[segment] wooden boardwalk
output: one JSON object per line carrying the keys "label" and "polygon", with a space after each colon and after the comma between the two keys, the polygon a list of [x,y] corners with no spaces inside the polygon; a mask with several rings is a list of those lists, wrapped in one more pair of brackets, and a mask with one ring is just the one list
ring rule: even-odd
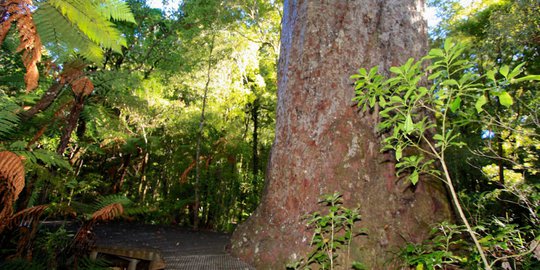
{"label": "wooden boardwalk", "polygon": [[253,268],[238,259],[231,256],[224,250],[229,241],[229,235],[220,233],[210,232],[199,232],[172,226],[165,226],[149,225],[126,223],[114,223],[112,224],[99,225],[95,227],[96,239],[96,244],[102,246],[118,246],[135,249],[140,248],[152,248],[160,250],[163,258],[166,264],[166,269],[177,270],[252,270]]}

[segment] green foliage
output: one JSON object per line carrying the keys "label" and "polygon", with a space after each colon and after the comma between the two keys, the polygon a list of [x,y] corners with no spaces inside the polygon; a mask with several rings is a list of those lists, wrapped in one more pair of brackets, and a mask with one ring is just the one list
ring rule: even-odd
{"label": "green foliage", "polygon": [[49,0],[39,4],[34,16],[39,34],[44,44],[62,59],[66,59],[66,57],[75,52],[81,54],[91,61],[97,64],[101,63],[103,59],[103,52],[101,48],[110,49],[116,52],[121,53],[122,46],[128,46],[125,39],[110,20],[115,20],[135,23],[135,20],[129,8],[125,2],[117,0],[100,1],[62,0]]}
{"label": "green foliage", "polygon": [[[86,223],[93,212],[113,203],[122,203],[125,214],[144,222],[193,226],[195,174],[193,168],[204,89],[207,81],[208,94],[204,128],[200,135],[201,144],[200,175],[200,227],[217,230],[232,231],[237,224],[246,219],[257,206],[264,182],[264,171],[273,139],[277,82],[276,68],[279,43],[280,1],[184,1],[178,9],[165,12],[148,7],[147,1],[96,0],[86,1],[79,0],[59,1],[33,1],[32,14],[44,46],[43,63],[39,65],[40,79],[38,88],[30,94],[24,93],[24,67],[19,56],[15,57],[18,40],[10,34],[2,45],[0,57],[0,149],[6,149],[25,157],[26,185],[16,205],[22,209],[38,204],[48,204],[53,219],[77,218]],[[50,268],[76,268],[63,252],[71,233],[62,229],[38,234],[32,259]],[[85,76],[92,81],[95,90],[81,100],[69,85],[60,89],[52,101],[33,116],[27,118],[25,112],[48,98],[52,86],[66,78],[67,62],[76,54],[94,63],[72,76]],[[73,128],[66,150],[60,155],[56,151],[70,118]],[[71,119],[76,103],[83,106],[79,117]],[[208,54],[213,37],[216,41],[210,58]]]}
{"label": "green foliage", "polygon": [[71,242],[74,234],[68,231],[62,226],[54,231],[43,231],[41,235],[36,239],[36,250],[38,250],[40,254],[38,258],[42,261],[46,261],[47,267],[49,269],[58,269],[58,264],[62,264],[62,262],[58,261],[59,256],[64,252]]}
{"label": "green foliage", "polygon": [[[378,73],[377,67],[370,70],[360,69],[359,73],[350,77],[356,80],[355,87],[357,94],[354,99],[364,109],[379,107],[380,120],[378,131],[386,135],[383,141],[383,151],[393,150],[397,161],[398,174],[410,171],[408,178],[414,185],[418,180],[418,175],[425,173],[438,177],[441,172],[431,166],[435,159],[442,159],[446,150],[451,147],[461,147],[465,144],[460,140],[459,129],[477,120],[477,113],[484,111],[483,107],[488,103],[486,96],[489,92],[494,100],[489,102],[492,106],[497,101],[506,108],[513,104],[512,96],[501,86],[532,80],[540,80],[540,76],[534,75],[520,76],[522,64],[510,70],[506,65],[497,70],[489,70],[486,75],[480,75],[469,71],[474,67],[473,63],[461,58],[465,48],[447,39],[443,49],[434,49],[421,61],[415,62],[411,59],[401,67],[393,67],[389,69],[395,76],[387,80]],[[426,78],[435,83],[429,88],[422,86],[425,72],[422,68],[422,62],[431,59],[432,63],[427,68],[431,75]],[[417,153],[404,156],[404,151],[408,148],[414,148]],[[489,79],[485,84],[480,83],[483,78]],[[470,110],[473,103],[476,111]],[[431,130],[436,130],[434,134],[430,135]],[[497,74],[503,78],[496,78]]]}
{"label": "green foliage", "polygon": [[[472,127],[476,128],[479,123],[494,123],[500,132],[505,129],[515,133],[500,116],[508,110],[513,109],[515,98],[509,92],[511,85],[540,80],[538,75],[522,75],[524,63],[512,68],[504,65],[499,68],[487,70],[485,74],[480,74],[475,68],[476,64],[463,58],[465,47],[447,38],[442,49],[432,49],[422,61],[415,62],[411,59],[402,66],[389,68],[394,77],[386,79],[373,68],[369,71],[360,69],[358,74],[352,76],[356,81],[357,96],[355,100],[365,110],[377,108],[380,119],[378,126],[379,133],[384,134],[382,151],[394,151],[398,176],[405,174],[408,180],[414,185],[420,181],[419,176],[427,174],[440,179],[447,185],[461,220],[474,243],[485,268],[489,269],[502,258],[496,258],[490,264],[485,253],[486,238],[478,239],[474,228],[470,225],[459,200],[448,165],[447,152],[467,146],[459,131]],[[416,259],[420,259],[419,267],[441,264],[452,256],[439,250],[425,252],[409,244],[407,253],[416,253]],[[430,88],[422,86],[426,79],[433,82]],[[431,60],[425,71],[422,67],[425,60]],[[536,117],[536,110],[530,110],[531,117]],[[435,167],[436,161],[441,167]]]}
{"label": "green foliage", "polygon": [[[523,227],[508,220],[493,219],[486,221],[481,221],[474,229],[476,233],[486,235],[479,240],[491,260],[491,267],[498,269],[504,269],[510,267],[514,269],[536,269],[540,264],[540,259],[537,254],[540,250],[539,245],[538,228]],[[478,253],[463,237],[467,232],[466,227],[445,223],[441,223],[432,232],[432,237],[423,244],[416,244],[408,243],[400,252],[399,256],[404,262],[406,267],[414,267],[418,269],[445,269],[451,267],[462,269],[477,269],[482,262]]]}
{"label": "green foliage", "polygon": [[79,215],[83,216],[86,219],[91,219],[93,213],[109,205],[117,203],[122,205],[124,210],[122,216],[132,216],[142,214],[147,212],[149,210],[145,207],[136,206],[135,203],[125,196],[118,194],[110,194],[112,195],[101,196],[97,197],[93,202],[89,203],[75,201],[71,202],[73,207]]}
{"label": "green foliage", "polygon": [[432,237],[426,243],[422,244],[407,243],[400,251],[399,258],[403,260],[406,266],[411,266],[417,269],[444,269],[445,267],[452,266],[464,265],[468,262],[467,257],[459,254],[455,254],[454,251],[459,247],[467,247],[466,252],[474,252],[474,250],[470,250],[467,245],[467,242],[461,238],[463,233],[466,233],[462,227],[444,222],[440,224],[434,229],[432,231]]}
{"label": "green foliage", "polygon": [[19,117],[17,113],[21,108],[11,99],[7,96],[3,94],[0,89],[0,139],[4,139],[9,137],[16,129],[20,121]]}
{"label": "green foliage", "polygon": [[[363,230],[357,231],[354,224],[361,219],[358,208],[352,209],[347,208],[342,205],[342,196],[337,192],[333,194],[324,195],[319,203],[328,207],[328,213],[324,214],[315,212],[306,216],[307,222],[307,226],[314,231],[310,244],[314,249],[303,259],[290,263],[287,269],[311,269],[311,265],[316,265],[320,269],[336,269],[339,265],[341,269],[363,269],[362,263],[354,262],[350,266],[350,245],[353,237],[363,233]],[[344,251],[341,249],[346,249],[346,259],[337,258],[339,253]]]}
{"label": "green foliage", "polygon": [[[148,7],[147,1],[78,1],[36,1],[33,16],[45,48],[44,64],[40,66],[40,86],[30,95],[21,90],[24,68],[19,57],[13,57],[18,41],[8,36],[2,48],[6,53],[0,57],[0,71],[10,75],[21,75],[19,84],[12,82],[2,86],[2,105],[11,106],[1,110],[0,132],[0,148],[14,151],[26,158],[28,197],[24,197],[24,205],[48,203],[68,211],[70,206],[78,207],[79,203],[91,205],[98,196],[115,193],[130,199],[135,205],[156,210],[151,212],[144,210],[135,213],[138,218],[151,223],[175,223],[192,226],[195,178],[193,165],[205,85],[208,81],[208,96],[204,128],[201,134],[200,191],[202,227],[231,231],[237,223],[247,218],[257,205],[264,181],[264,171],[273,137],[280,13],[281,3],[272,1],[247,2],[243,1],[184,1],[178,10],[165,12]],[[65,62],[76,53],[95,63],[81,73],[92,80],[94,91],[84,99],[79,117],[70,123],[75,127],[69,138],[68,146],[62,156],[56,153],[68,119],[72,114],[74,95],[69,86],[62,88],[49,106],[29,119],[17,120],[29,109],[47,97],[51,86],[66,70]],[[215,47],[208,57],[211,38],[215,37]],[[82,207],[79,212],[90,213],[91,209]]]}
{"label": "green foliage", "polygon": [[91,259],[88,257],[84,257],[80,259],[77,269],[86,270],[106,270],[111,268],[110,264],[107,260],[99,258],[95,260]]}
{"label": "green foliage", "polygon": [[16,259],[14,260],[9,261],[1,263],[0,262],[0,266],[2,269],[9,270],[41,270],[46,268],[43,264],[36,262],[30,262],[24,259]]}
{"label": "green foliage", "polygon": [[39,162],[43,163],[45,166],[50,167],[68,170],[72,170],[71,164],[62,157],[56,153],[48,150],[42,149],[37,149],[33,151],[17,150],[13,151],[21,156],[25,157],[28,162],[35,164]]}

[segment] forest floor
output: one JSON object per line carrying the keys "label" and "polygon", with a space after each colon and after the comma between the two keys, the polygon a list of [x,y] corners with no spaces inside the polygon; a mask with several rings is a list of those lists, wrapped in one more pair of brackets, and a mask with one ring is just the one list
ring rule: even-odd
{"label": "forest floor", "polygon": [[207,231],[194,231],[183,228],[171,226],[150,225],[133,223],[112,223],[99,225],[95,227],[96,238],[96,244],[102,246],[120,246],[124,248],[141,249],[148,248],[159,249],[166,264],[166,269],[178,270],[250,270],[254,268],[228,254],[225,249],[226,246],[229,242],[230,235]]}

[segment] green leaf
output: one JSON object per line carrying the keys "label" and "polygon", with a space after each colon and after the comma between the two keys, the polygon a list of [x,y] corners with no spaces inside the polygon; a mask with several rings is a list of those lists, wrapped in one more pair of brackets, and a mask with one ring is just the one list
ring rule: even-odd
{"label": "green leaf", "polygon": [[369,77],[375,77],[375,74],[376,76],[378,72],[378,68],[380,67],[376,66],[372,68],[371,68],[369,72]]}
{"label": "green leaf", "polygon": [[367,70],[365,68],[361,68],[360,70],[359,68],[359,74],[365,77],[367,74]]}
{"label": "green leaf", "polygon": [[455,43],[453,43],[453,40],[449,38],[447,38],[444,43],[444,48],[447,52],[448,51],[453,47],[454,47]]}
{"label": "green leaf", "polygon": [[448,79],[450,80],[446,80],[441,83],[441,85],[449,85],[447,86],[453,85],[458,86],[459,84],[456,80],[452,79]]}
{"label": "green leaf", "polygon": [[388,70],[390,70],[390,72],[397,74],[401,74],[402,72],[400,68],[396,67],[392,67]]}
{"label": "green leaf", "polygon": [[396,95],[390,97],[390,101],[394,103],[403,103],[403,99],[399,96],[394,96]]}
{"label": "green leaf", "polygon": [[442,74],[443,70],[439,70],[441,71],[438,71],[432,74],[428,77],[428,80],[432,80],[437,78]]}
{"label": "green leaf", "polygon": [[512,82],[516,82],[529,81],[540,81],[540,75],[527,75],[529,76],[525,76],[517,79],[512,80]]}
{"label": "green leaf", "polygon": [[384,96],[380,96],[379,99],[379,104],[381,108],[385,108],[387,104],[386,100],[385,100]]}
{"label": "green leaf", "polygon": [[409,177],[410,180],[413,185],[416,185],[418,183],[419,179],[418,171],[415,170]]}
{"label": "green leaf", "polygon": [[460,108],[461,102],[462,101],[460,97],[459,96],[450,104],[450,108],[453,113],[454,113]]}
{"label": "green leaf", "polygon": [[495,72],[494,70],[490,70],[488,71],[487,71],[486,75],[490,80],[495,81],[496,81],[495,76]]}
{"label": "green leaf", "polygon": [[433,56],[440,57],[444,57],[444,53],[442,49],[436,48],[431,50],[430,50],[428,55]]}
{"label": "green leaf", "polygon": [[435,134],[433,137],[434,140],[440,141],[444,141],[444,137],[440,134]]}
{"label": "green leaf", "polygon": [[499,73],[502,75],[506,78],[508,78],[509,71],[509,67],[506,65],[504,65],[500,68]]}
{"label": "green leaf", "polygon": [[402,149],[401,145],[397,145],[396,147],[395,154],[396,160],[399,161],[402,157]]}
{"label": "green leaf", "polygon": [[522,63],[520,64],[513,69],[508,76],[509,81],[510,80],[517,76],[518,75],[523,71],[521,69],[525,64],[526,63]]}
{"label": "green leaf", "polygon": [[476,101],[475,106],[475,107],[478,113],[482,112],[483,111],[482,106],[487,103],[487,98],[483,95]]}
{"label": "green leaf", "polygon": [[511,96],[508,92],[504,91],[499,95],[499,98],[500,104],[508,108],[513,104],[513,100]]}
{"label": "green leaf", "polygon": [[404,125],[403,129],[406,134],[410,134],[413,130],[414,128],[414,124],[412,120],[412,118],[410,114],[407,114]]}

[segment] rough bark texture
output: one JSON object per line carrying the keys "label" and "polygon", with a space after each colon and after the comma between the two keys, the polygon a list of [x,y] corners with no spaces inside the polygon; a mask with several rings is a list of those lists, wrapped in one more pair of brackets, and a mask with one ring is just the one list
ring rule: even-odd
{"label": "rough bark texture", "polygon": [[37,103],[31,108],[27,111],[22,114],[21,118],[26,121],[30,119],[36,115],[38,113],[46,109],[52,104],[59,94],[64,86],[65,86],[65,83],[55,82],[53,82],[53,83],[47,91]]}
{"label": "rough bark texture", "polygon": [[350,256],[368,265],[368,269],[396,269],[396,262],[392,262],[393,254],[404,241],[418,242],[426,238],[431,223],[450,217],[450,207],[442,185],[425,180],[413,189],[395,177],[394,163],[390,155],[380,154],[379,138],[375,131],[376,118],[372,115],[359,113],[353,105],[354,88],[349,78],[358,68],[378,65],[383,69],[403,63],[410,57],[418,57],[426,53],[427,41],[422,0],[367,0],[363,1],[329,0],[285,0],[282,27],[276,135],[269,164],[265,189],[261,204],[252,216],[235,231],[232,241],[232,252],[260,269],[283,269],[287,262],[298,258],[308,252],[311,233],[306,228],[302,216],[317,209],[320,195],[339,191],[344,195],[345,205],[352,207],[360,204],[362,219],[357,225],[368,229],[368,235],[355,238]]}
{"label": "rough bark texture", "polygon": [[57,154],[62,155],[67,147],[73,131],[76,127],[78,122],[79,117],[84,108],[85,96],[81,95],[75,97],[75,101],[70,111],[69,117],[68,117],[63,129],[59,144],[57,148]]}

